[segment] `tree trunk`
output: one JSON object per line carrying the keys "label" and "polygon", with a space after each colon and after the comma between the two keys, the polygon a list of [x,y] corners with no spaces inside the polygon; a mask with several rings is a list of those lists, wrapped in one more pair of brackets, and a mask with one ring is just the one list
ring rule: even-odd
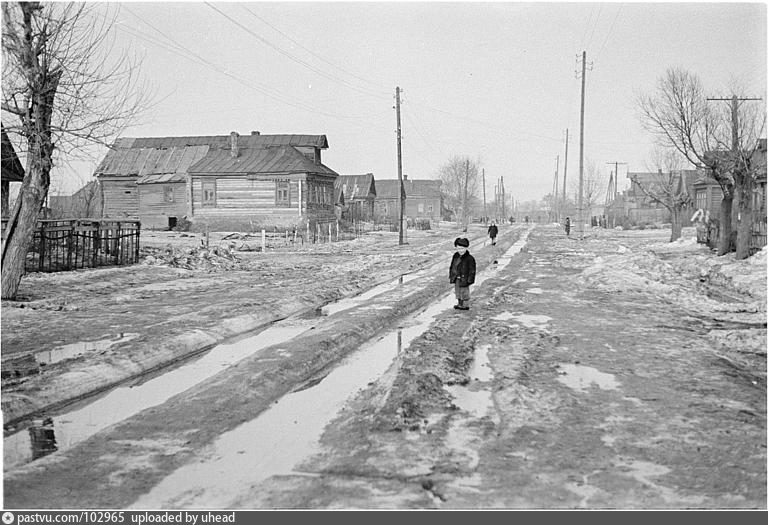
{"label": "tree trunk", "polygon": [[12,214],[6,228],[6,237],[2,252],[2,268],[1,289],[2,299],[15,299],[24,271],[26,256],[31,246],[39,215],[48,187],[48,173],[44,174],[38,165],[27,171]]}
{"label": "tree trunk", "polygon": [[719,228],[717,252],[720,256],[727,254],[731,251],[731,244],[732,224],[731,220],[732,211],[733,195],[730,191],[725,193],[721,202],[719,222],[720,223]]}
{"label": "tree trunk", "polygon": [[737,219],[736,226],[737,237],[736,238],[736,259],[739,260],[749,258],[750,242],[751,244],[753,215],[752,208],[752,196],[753,178],[747,175],[739,186],[736,187],[737,213],[735,214]]}
{"label": "tree trunk", "polygon": [[[24,127],[30,129],[26,133],[28,148],[26,173],[11,217],[6,227],[6,238],[2,248],[2,273],[0,281],[0,291],[2,299],[15,299],[23,275],[27,252],[31,246],[39,215],[47,195],[50,184],[50,173],[52,166],[53,146],[51,138],[51,120],[54,99],[62,71],[52,73],[36,91],[33,97],[34,101],[32,116],[24,118]],[[31,2],[25,9],[36,9]]]}
{"label": "tree trunk", "polygon": [[676,208],[671,208],[671,235],[670,242],[674,242],[680,238],[682,234],[682,222],[683,210]]}

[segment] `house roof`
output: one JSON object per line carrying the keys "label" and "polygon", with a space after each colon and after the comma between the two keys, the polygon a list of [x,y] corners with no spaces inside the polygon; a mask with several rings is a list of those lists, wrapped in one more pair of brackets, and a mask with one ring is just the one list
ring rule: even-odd
{"label": "house roof", "polygon": [[343,192],[345,201],[350,201],[356,199],[364,199],[376,197],[377,193],[373,173],[368,173],[361,175],[339,175],[334,183],[335,187],[335,193]]}
{"label": "house roof", "polygon": [[[150,137],[136,138],[126,137],[118,139],[114,144],[114,148],[164,148],[194,146],[205,146],[225,148],[229,148],[230,142],[230,135],[217,135],[213,136],[156,137]],[[253,134],[249,135],[238,135],[238,148],[251,148],[273,146],[283,146],[314,147],[322,149],[328,149],[328,143],[325,135],[303,135],[281,134],[270,135]]]}
{"label": "house roof", "polygon": [[[439,199],[441,195],[440,190],[441,181],[437,180],[422,179],[422,180],[405,179],[403,182],[403,190],[407,198],[432,198]],[[398,198],[398,180],[382,179],[376,180],[377,192],[377,198],[384,199],[394,199]]]}
{"label": "house roof", "polygon": [[136,181],[137,184],[150,184],[173,183],[182,183],[186,182],[186,177],[184,173],[169,173],[167,174],[150,174],[139,177]]}
{"label": "house roof", "polygon": [[164,148],[145,147],[139,148],[121,148],[109,150],[96,170],[96,175],[119,176],[137,176],[175,174],[183,174],[187,172],[188,168],[202,158],[208,152],[209,146],[205,145],[197,145],[195,146],[180,146]]}
{"label": "house roof", "polygon": [[332,175],[336,177],[337,173],[321,163],[316,163],[291,145],[264,148],[240,149],[238,157],[233,157],[229,149],[222,149],[210,150],[208,154],[188,169],[189,174],[225,174],[266,173],[284,174],[295,173],[315,173]]}
{"label": "house roof", "polygon": [[0,127],[2,138],[1,163],[2,175],[3,180],[11,182],[19,182],[23,180],[24,174],[24,170],[12,144],[3,127]]}

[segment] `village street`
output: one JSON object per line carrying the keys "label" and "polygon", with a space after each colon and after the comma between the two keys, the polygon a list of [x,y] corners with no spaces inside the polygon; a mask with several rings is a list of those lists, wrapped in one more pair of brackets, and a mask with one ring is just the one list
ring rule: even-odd
{"label": "village street", "polygon": [[[631,231],[591,229],[581,241],[551,225],[503,227],[497,247],[485,244],[484,229],[475,225],[468,233],[479,270],[470,311],[456,311],[446,276],[454,232],[438,232],[432,244],[414,242],[400,262],[387,268],[395,280],[355,299],[329,304],[315,314],[290,317],[261,332],[263,345],[157,402],[141,405],[142,388],[156,381],[166,392],[183,380],[158,373],[131,384],[120,403],[146,407],[70,442],[57,433],[58,452],[8,466],[9,430],[5,436],[4,508],[228,508],[253,509],[292,508],[467,508],[617,508],[621,509],[766,508],[766,250],[744,261],[715,257],[691,240],[667,244],[668,230]],[[52,414],[54,434],[102,401],[106,405],[88,415],[90,423],[117,409],[106,394]],[[230,343],[232,348],[251,350],[259,345],[259,333]],[[70,381],[79,370],[97,371],[82,364],[59,374]],[[31,398],[45,399],[43,381],[29,390]],[[3,308],[3,347],[6,351],[6,304]],[[281,328],[283,336],[266,335],[272,328]],[[130,354],[130,341],[117,349]],[[171,304],[176,290],[164,290]]]}

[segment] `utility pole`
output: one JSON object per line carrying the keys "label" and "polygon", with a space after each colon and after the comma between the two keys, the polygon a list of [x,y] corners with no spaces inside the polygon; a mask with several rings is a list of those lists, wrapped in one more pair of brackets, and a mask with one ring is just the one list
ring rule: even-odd
{"label": "utility pole", "polygon": [[556,168],[554,178],[554,187],[553,210],[553,216],[554,222],[558,222],[558,188],[559,166],[559,155],[557,155],[556,162]]}
{"label": "utility pole", "polygon": [[482,172],[483,194],[483,220],[486,224],[487,222],[486,199],[485,177],[485,171],[483,167]]}
{"label": "utility pole", "polygon": [[617,198],[618,192],[618,166],[619,164],[623,165],[627,165],[627,162],[614,161],[610,162],[606,162],[606,164],[614,164],[614,187],[613,185],[614,190],[611,196],[613,201]]}
{"label": "utility pole", "polygon": [[[579,187],[577,215],[578,219],[578,230],[579,238],[583,240],[584,228],[583,205],[583,171],[584,157],[583,153],[584,147],[584,118],[585,96],[585,79],[587,66],[586,59],[586,51],[583,51],[581,61],[582,70],[581,71],[581,98],[580,121],[580,148],[579,171]],[[592,69],[590,63],[590,70]]]}
{"label": "utility pole", "polygon": [[731,102],[732,124],[732,151],[734,154],[738,152],[739,147],[738,146],[738,103],[741,101],[758,101],[763,99],[761,98],[746,98],[748,97],[741,98],[734,95],[730,98],[707,98],[708,101],[726,101]]}
{"label": "utility pole", "polygon": [[565,145],[564,171],[563,184],[563,193],[562,191],[563,199],[563,203],[567,202],[566,180],[567,174],[567,169],[568,147],[568,139],[569,137],[568,132],[568,128],[566,128]]}
{"label": "utility pole", "polygon": [[501,195],[502,203],[501,201],[502,207],[502,220],[507,217],[506,216],[505,197],[505,193],[503,177],[502,175],[501,180]]}
{"label": "utility pole", "polygon": [[399,224],[398,228],[399,234],[399,245],[404,245],[403,234],[403,223],[405,200],[403,185],[402,170],[401,134],[400,98],[400,89],[398,85],[396,88],[396,106],[397,128],[397,163],[399,187],[400,191],[399,208]]}

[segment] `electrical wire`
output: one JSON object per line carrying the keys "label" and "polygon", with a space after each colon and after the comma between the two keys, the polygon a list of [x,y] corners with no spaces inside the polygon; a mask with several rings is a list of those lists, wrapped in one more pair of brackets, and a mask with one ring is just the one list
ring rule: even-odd
{"label": "electrical wire", "polygon": [[262,17],[253,12],[249,7],[241,6],[250,14],[299,47],[325,63],[352,77],[368,84],[380,90],[380,85],[357,75],[328,60],[322,56],[316,53],[270,23]]}
{"label": "electrical wire", "polygon": [[383,98],[380,94],[372,92],[369,90],[362,89],[344,80],[330,74],[289,53],[278,46],[274,45],[266,39],[257,34],[250,29],[221,10],[208,2],[203,2],[209,7],[256,39],[279,53],[289,59],[299,64],[318,75],[334,82],[337,82],[363,94],[377,98]]}

